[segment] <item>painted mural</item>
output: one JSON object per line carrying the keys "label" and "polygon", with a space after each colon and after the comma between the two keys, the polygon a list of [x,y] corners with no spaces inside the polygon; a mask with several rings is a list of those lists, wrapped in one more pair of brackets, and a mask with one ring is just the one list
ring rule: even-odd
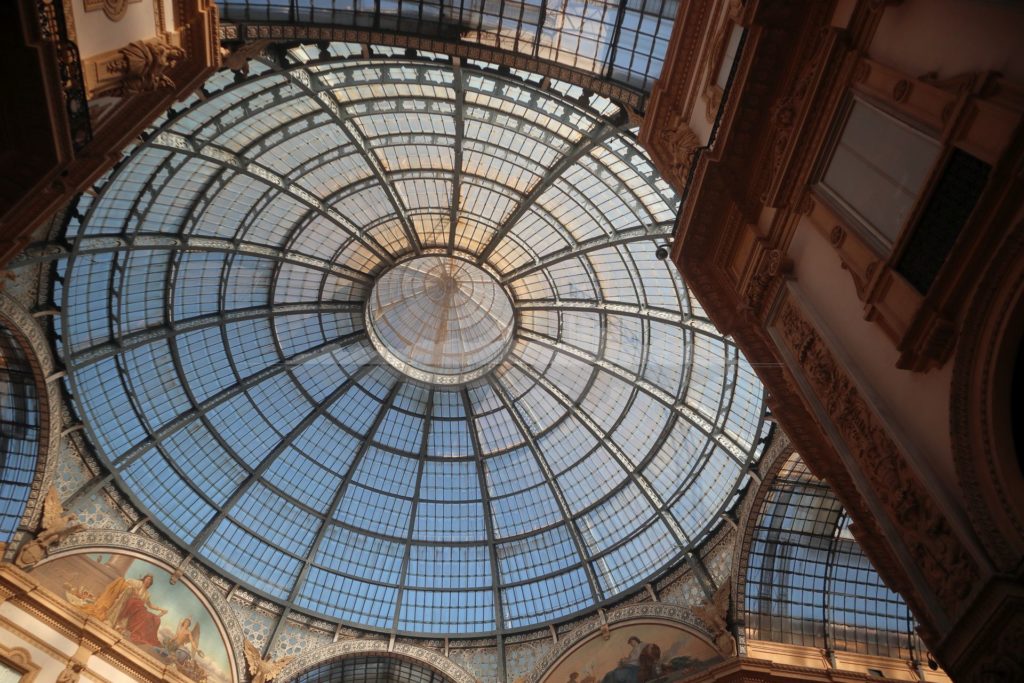
{"label": "painted mural", "polygon": [[188,678],[198,683],[232,683],[233,677],[228,651],[212,615],[190,588],[180,581],[173,583],[168,571],[143,559],[120,553],[87,553],[60,557],[35,567],[31,573],[44,586],[64,598],[85,613],[109,624],[132,642],[168,665],[173,665]]}
{"label": "painted mural", "polygon": [[542,679],[545,683],[669,683],[723,660],[708,641],[678,625],[661,621],[631,621],[613,625],[610,629],[596,633],[576,647],[552,667]]}

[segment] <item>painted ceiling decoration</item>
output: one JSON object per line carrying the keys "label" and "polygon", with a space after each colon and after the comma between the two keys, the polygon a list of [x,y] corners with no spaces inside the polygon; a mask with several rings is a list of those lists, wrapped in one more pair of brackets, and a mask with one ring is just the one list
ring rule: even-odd
{"label": "painted ceiling decoration", "polygon": [[430,54],[365,58],[359,45],[290,48],[287,63],[253,60],[248,79],[222,72],[158,123],[101,183],[96,196],[84,195],[67,229],[68,258],[59,261],[52,291],[62,313],[55,321],[68,389],[93,447],[121,490],[187,553],[255,593],[292,609],[359,627],[409,635],[484,635],[536,628],[610,604],[676,565],[715,529],[737,498],[768,432],[763,388],[733,343],[714,328],[672,265],[654,254],[671,235],[680,200],[654,170],[620,106],[569,85]]}

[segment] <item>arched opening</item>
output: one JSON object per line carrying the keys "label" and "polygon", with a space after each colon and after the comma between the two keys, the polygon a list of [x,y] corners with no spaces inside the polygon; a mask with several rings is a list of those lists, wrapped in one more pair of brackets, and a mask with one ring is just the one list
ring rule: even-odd
{"label": "arched opening", "polygon": [[380,656],[359,656],[335,659],[321,663],[301,673],[294,678],[294,683],[382,683],[452,683],[449,679],[433,669],[412,661],[396,657],[382,655]]}
{"label": "arched opening", "polygon": [[23,516],[37,469],[40,429],[40,408],[33,370],[18,337],[0,320],[0,544],[11,540]]}

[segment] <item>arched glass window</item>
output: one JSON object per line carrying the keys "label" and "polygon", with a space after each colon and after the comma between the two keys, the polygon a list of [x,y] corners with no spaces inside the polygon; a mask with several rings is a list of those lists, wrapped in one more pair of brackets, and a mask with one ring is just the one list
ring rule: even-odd
{"label": "arched glass window", "polygon": [[850,519],[826,482],[816,478],[795,453],[780,471],[762,505],[755,525],[748,560],[743,611],[747,638],[909,660],[922,660],[923,647],[914,631],[916,625],[902,597],[887,588],[850,533]]}
{"label": "arched glass window", "polygon": [[37,465],[39,429],[39,408],[33,372],[20,345],[9,329],[0,326],[0,542],[9,543],[22,517],[30,492]]}
{"label": "arched glass window", "polygon": [[319,665],[304,672],[295,678],[296,683],[450,683],[448,678],[429,668],[409,661],[392,657],[355,657],[333,660]]}

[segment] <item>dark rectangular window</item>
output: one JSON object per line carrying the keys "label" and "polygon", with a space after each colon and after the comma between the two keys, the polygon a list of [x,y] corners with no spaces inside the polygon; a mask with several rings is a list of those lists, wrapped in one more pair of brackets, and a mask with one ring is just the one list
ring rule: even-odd
{"label": "dark rectangular window", "polygon": [[897,271],[921,293],[927,293],[939,271],[952,250],[959,235],[976,205],[987,183],[992,167],[983,161],[956,147],[950,156],[934,189],[915,226],[897,265]]}

